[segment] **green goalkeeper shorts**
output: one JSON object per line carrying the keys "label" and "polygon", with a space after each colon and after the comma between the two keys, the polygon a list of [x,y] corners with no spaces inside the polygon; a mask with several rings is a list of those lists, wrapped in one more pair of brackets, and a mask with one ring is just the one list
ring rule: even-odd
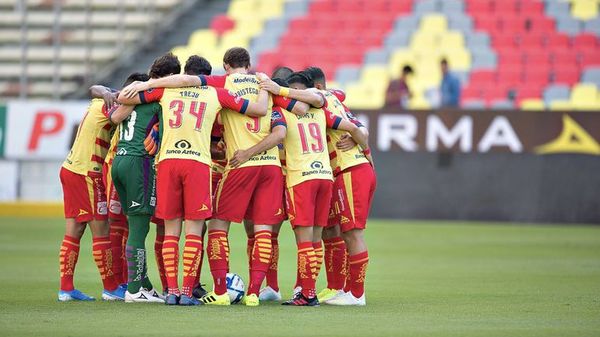
{"label": "green goalkeeper shorts", "polygon": [[154,167],[154,158],[150,157],[132,156],[119,156],[117,155],[114,160],[111,173],[114,184],[120,199],[123,211],[125,215],[153,215],[156,203],[156,187]]}

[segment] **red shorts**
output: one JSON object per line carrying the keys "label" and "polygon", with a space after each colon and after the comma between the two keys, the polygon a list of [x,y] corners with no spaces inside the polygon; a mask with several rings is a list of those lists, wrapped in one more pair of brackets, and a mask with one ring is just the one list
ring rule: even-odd
{"label": "red shorts", "polygon": [[63,190],[64,200],[64,208],[65,218],[73,218],[79,223],[85,223],[92,220],[107,221],[107,205],[106,192],[101,173],[90,172],[87,176],[75,173],[63,167],[60,171],[60,178]]}
{"label": "red shorts", "polygon": [[210,177],[211,171],[209,166],[198,161],[182,159],[165,159],[158,164],[157,173],[157,204],[155,214],[157,218],[168,220],[180,218],[191,220],[203,220],[211,217],[212,213],[211,184]]}
{"label": "red shorts", "polygon": [[222,178],[223,174],[219,172],[214,172],[213,170],[211,179],[212,181],[212,194],[213,204],[216,205],[216,197],[218,189],[218,186]]}
{"label": "red shorts", "polygon": [[164,225],[164,220],[156,217],[157,216],[152,216],[151,218],[151,222],[157,225],[158,226],[163,227]]}
{"label": "red shorts", "polygon": [[245,219],[253,221],[255,224],[268,225],[278,224],[283,221],[285,214],[283,207],[281,195],[284,188],[281,167],[273,165],[253,166],[226,170],[220,182],[215,204],[215,218],[238,223]]}
{"label": "red shorts", "polygon": [[286,202],[289,219],[293,226],[317,226],[324,227],[327,225],[332,193],[332,181],[323,179],[315,179],[306,181],[287,189],[287,198]]}
{"label": "red shorts", "polygon": [[333,187],[333,195],[331,203],[331,209],[329,221],[329,226],[334,226],[339,224],[342,232],[346,232],[353,229],[365,229],[367,220],[376,186],[376,178],[375,173],[371,165],[367,163],[365,163],[348,168],[340,173],[335,179]]}

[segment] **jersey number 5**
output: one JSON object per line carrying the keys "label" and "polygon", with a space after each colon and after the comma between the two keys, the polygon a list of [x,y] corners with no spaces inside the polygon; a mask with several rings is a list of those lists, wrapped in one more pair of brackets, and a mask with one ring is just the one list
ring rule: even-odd
{"label": "jersey number 5", "polygon": [[298,129],[301,140],[302,149],[303,155],[311,152],[318,153],[323,152],[324,148],[323,144],[323,140],[320,128],[318,123],[308,123],[308,130],[311,137],[314,141],[310,146],[310,150],[308,142],[304,124],[297,124]]}
{"label": "jersey number 5", "polygon": [[[179,128],[182,124],[184,110],[186,105],[184,101],[180,100],[173,100],[170,104],[170,110],[173,114],[175,118],[169,118],[169,126],[172,128]],[[194,130],[199,131],[201,130],[204,116],[206,109],[206,102],[191,101],[189,108],[189,113],[196,118]]]}

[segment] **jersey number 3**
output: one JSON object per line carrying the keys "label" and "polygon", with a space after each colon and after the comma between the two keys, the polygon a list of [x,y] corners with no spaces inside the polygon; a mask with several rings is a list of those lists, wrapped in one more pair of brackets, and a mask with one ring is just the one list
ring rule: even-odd
{"label": "jersey number 3", "polygon": [[[182,124],[184,110],[186,105],[184,101],[180,100],[173,100],[170,104],[170,109],[174,115],[174,119],[172,118],[169,119],[169,126],[172,128],[179,128]],[[194,130],[199,131],[201,130],[204,116],[206,109],[206,102],[191,101],[189,108],[189,113],[196,118]]]}

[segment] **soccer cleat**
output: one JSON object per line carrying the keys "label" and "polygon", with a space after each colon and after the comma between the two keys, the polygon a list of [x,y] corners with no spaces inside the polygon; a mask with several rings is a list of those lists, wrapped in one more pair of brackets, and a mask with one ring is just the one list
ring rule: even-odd
{"label": "soccer cleat", "polygon": [[159,299],[163,302],[165,301],[166,297],[164,294],[161,294],[157,291],[154,288],[149,290],[144,288],[142,289],[144,289],[152,296]]}
{"label": "soccer cleat", "polygon": [[126,291],[128,286],[128,284],[126,283],[122,283],[124,284],[122,284],[118,286]]}
{"label": "soccer cleat", "polygon": [[200,299],[205,295],[209,292],[208,291],[204,289],[202,284],[199,284],[194,288],[192,293],[195,298]]}
{"label": "soccer cleat", "polygon": [[201,300],[204,304],[211,305],[229,305],[231,304],[229,294],[225,293],[221,295],[217,295],[214,291],[212,291],[207,294],[201,298]]}
{"label": "soccer cleat", "polygon": [[136,293],[131,293],[126,290],[125,297],[125,302],[128,303],[164,303],[164,300],[156,296],[150,291],[140,287],[140,291]]}
{"label": "soccer cleat", "polygon": [[345,293],[327,301],[326,304],[330,305],[349,306],[365,306],[366,304],[366,300],[364,292],[363,294],[360,298],[356,298],[350,291],[346,293]]}
{"label": "soccer cleat", "polygon": [[259,306],[260,303],[259,298],[256,294],[250,294],[248,295],[243,297],[242,300],[242,304],[253,307],[258,306]]}
{"label": "soccer cleat", "polygon": [[282,303],[282,305],[293,306],[319,306],[319,302],[316,296],[311,298],[310,298],[305,297],[301,292],[298,294],[293,298],[287,301]]}
{"label": "soccer cleat", "polygon": [[194,297],[190,297],[186,295],[181,295],[179,302],[179,305],[186,306],[191,306],[202,305],[203,303]]}
{"label": "soccer cleat", "polygon": [[111,291],[104,289],[102,293],[102,299],[105,301],[123,301],[125,298],[125,292],[127,291],[120,287],[117,287],[115,290]]}
{"label": "soccer cleat", "polygon": [[319,292],[317,296],[319,302],[325,302],[339,295],[344,294],[343,290],[339,290],[327,288],[326,288]]}
{"label": "soccer cleat", "polygon": [[76,289],[69,291],[67,291],[59,290],[58,295],[58,301],[62,302],[73,301],[95,301],[95,298],[92,297],[87,295]]}
{"label": "soccer cleat", "polygon": [[293,289],[293,297],[295,297],[302,292],[302,287],[300,286],[298,286]]}
{"label": "soccer cleat", "polygon": [[259,300],[262,301],[281,301],[282,297],[280,292],[275,290],[269,286],[266,287],[260,290],[259,296]]}
{"label": "soccer cleat", "polygon": [[166,298],[165,299],[165,304],[168,305],[178,305],[179,303],[179,298],[177,295],[173,294],[167,294]]}

